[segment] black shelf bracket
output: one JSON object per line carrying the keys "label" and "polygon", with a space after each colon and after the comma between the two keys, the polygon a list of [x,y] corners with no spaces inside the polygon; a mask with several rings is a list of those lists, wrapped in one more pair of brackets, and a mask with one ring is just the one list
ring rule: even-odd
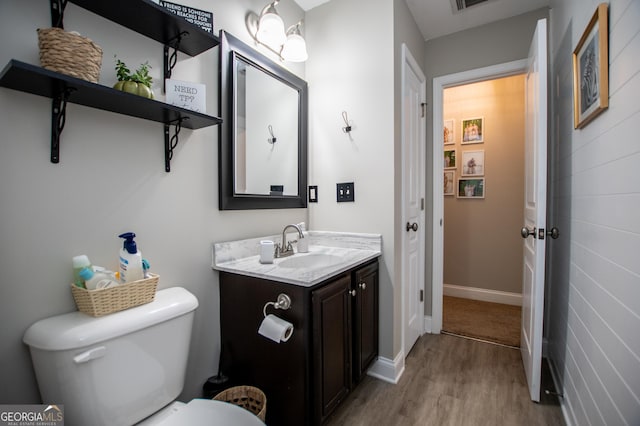
{"label": "black shelf bracket", "polygon": [[[166,88],[165,86],[167,78],[171,78],[173,68],[176,64],[177,60],[177,55],[180,45],[182,38],[187,36],[190,34],[186,31],[183,31],[175,37],[167,42],[164,46],[164,51],[163,60],[164,64],[163,69],[163,92],[166,92]],[[174,50],[170,54],[170,49]]]}
{"label": "black shelf bracket", "polygon": [[67,0],[50,0],[50,6],[52,27],[64,28],[63,24],[64,18],[64,11],[67,4]]}
{"label": "black shelf bracket", "polygon": [[[173,121],[164,124],[164,134],[165,156],[165,171],[170,173],[170,165],[173,155],[175,149],[179,141],[179,135],[182,126],[182,122],[189,119],[189,117],[181,117]],[[173,136],[170,136],[170,127],[173,123],[175,127],[175,131]]]}
{"label": "black shelf bracket", "polygon": [[64,128],[66,120],[66,108],[68,99],[70,95],[75,89],[73,88],[67,88],[52,99],[52,108],[51,141],[51,162],[55,164],[59,163],[59,157],[60,137]]}

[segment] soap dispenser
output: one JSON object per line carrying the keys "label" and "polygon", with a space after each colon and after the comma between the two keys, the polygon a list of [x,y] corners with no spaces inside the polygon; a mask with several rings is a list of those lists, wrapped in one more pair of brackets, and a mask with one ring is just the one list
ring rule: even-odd
{"label": "soap dispenser", "polygon": [[120,251],[119,262],[119,267],[120,281],[123,283],[128,283],[133,281],[142,280],[144,277],[142,257],[141,252],[137,250],[137,245],[134,239],[135,238],[135,234],[131,232],[120,234],[119,237],[125,239],[123,247]]}

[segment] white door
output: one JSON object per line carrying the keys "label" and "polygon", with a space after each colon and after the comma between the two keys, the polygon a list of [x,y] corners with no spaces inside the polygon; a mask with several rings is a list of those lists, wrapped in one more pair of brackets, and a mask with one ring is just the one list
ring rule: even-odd
{"label": "white door", "polygon": [[533,40],[529,51],[525,93],[525,171],[524,226],[521,232],[524,239],[524,250],[521,335],[521,351],[531,398],[535,402],[540,401],[540,393],[544,299],[546,223],[547,119],[547,35],[546,20],[540,20],[537,25]]}
{"label": "white door", "polygon": [[423,112],[425,89],[425,78],[417,63],[405,45],[402,45],[402,88],[403,92],[402,109],[402,152],[403,194],[402,247],[403,323],[403,350],[406,357],[418,338],[422,335],[424,322],[424,250],[425,232],[424,225],[425,151],[425,118]]}

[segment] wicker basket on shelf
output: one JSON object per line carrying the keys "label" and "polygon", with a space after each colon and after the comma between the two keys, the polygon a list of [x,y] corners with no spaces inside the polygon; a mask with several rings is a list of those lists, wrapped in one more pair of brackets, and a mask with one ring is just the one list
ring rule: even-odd
{"label": "wicker basket on shelf", "polygon": [[251,386],[236,386],[225,390],[216,395],[213,399],[216,400],[234,404],[243,408],[251,412],[258,417],[264,422],[266,415],[267,400],[265,394],[258,388]]}
{"label": "wicker basket on shelf", "polygon": [[53,28],[38,29],[39,50],[41,66],[46,69],[68,75],[95,83],[99,81],[103,53],[101,47],[96,44],[91,40],[76,33],[66,31],[60,28],[51,27]]}
{"label": "wicker basket on shelf", "polygon": [[157,274],[150,274],[150,278],[131,282],[129,283],[103,289],[89,290],[78,287],[72,283],[71,288],[72,294],[79,311],[91,316],[98,317],[148,303],[154,301],[159,278]]}

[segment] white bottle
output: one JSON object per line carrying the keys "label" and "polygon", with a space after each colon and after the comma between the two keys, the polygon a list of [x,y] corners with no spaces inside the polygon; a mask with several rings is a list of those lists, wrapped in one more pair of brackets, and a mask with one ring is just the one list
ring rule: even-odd
{"label": "white bottle", "polygon": [[84,280],[85,286],[87,290],[92,290],[111,287],[119,284],[113,280],[113,276],[105,272],[101,271],[96,271],[89,267],[84,267],[79,273],[80,277]]}
{"label": "white bottle", "polygon": [[121,283],[128,283],[133,281],[142,280],[144,277],[142,258],[141,252],[137,250],[137,246],[134,240],[135,234],[131,232],[129,232],[122,234],[118,236],[125,239],[123,247],[120,251],[119,260],[120,267],[119,268],[120,279]]}

